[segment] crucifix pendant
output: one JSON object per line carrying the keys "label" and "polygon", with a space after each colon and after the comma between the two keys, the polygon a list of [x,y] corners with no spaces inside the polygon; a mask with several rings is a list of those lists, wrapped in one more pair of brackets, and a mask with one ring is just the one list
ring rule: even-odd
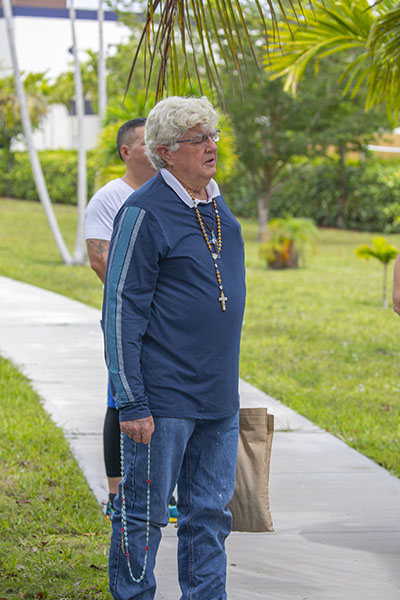
{"label": "crucifix pendant", "polygon": [[220,303],[221,301],[221,307],[222,311],[226,311],[226,303],[228,300],[228,299],[224,294],[222,289],[220,295],[220,296],[218,299]]}

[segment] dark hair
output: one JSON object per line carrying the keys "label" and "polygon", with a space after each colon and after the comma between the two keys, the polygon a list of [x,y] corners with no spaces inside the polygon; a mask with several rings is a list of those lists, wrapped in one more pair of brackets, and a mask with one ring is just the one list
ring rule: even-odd
{"label": "dark hair", "polygon": [[146,118],[136,118],[131,120],[130,120],[125,123],[120,127],[118,131],[116,144],[117,146],[117,151],[119,156],[122,161],[123,159],[121,155],[120,150],[122,145],[127,143],[127,135],[130,131],[134,131],[136,128],[144,126],[146,122]]}

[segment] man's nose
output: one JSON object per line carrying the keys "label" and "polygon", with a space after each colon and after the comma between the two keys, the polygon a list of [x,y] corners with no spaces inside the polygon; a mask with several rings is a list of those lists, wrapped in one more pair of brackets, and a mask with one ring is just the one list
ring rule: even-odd
{"label": "man's nose", "polygon": [[213,151],[217,149],[217,145],[215,141],[212,138],[210,134],[209,134],[207,138],[207,147],[211,147]]}

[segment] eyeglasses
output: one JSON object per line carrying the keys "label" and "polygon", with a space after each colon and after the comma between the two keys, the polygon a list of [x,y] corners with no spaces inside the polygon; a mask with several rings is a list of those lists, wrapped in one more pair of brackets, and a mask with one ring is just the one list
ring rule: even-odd
{"label": "eyeglasses", "polygon": [[200,134],[200,133],[189,139],[183,140],[177,140],[176,143],[190,143],[197,146],[204,145],[208,143],[210,137],[213,142],[217,142],[219,139],[220,130],[217,129],[207,134]]}

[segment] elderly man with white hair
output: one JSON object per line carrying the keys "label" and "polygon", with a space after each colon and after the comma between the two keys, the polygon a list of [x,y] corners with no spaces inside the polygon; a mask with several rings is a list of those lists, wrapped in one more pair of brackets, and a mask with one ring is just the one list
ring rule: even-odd
{"label": "elderly man with white hair", "polygon": [[218,131],[218,116],[207,98],[170,97],[159,102],[148,115],[145,130],[146,153],[158,173],[128,198],[115,219],[106,274],[103,314],[106,361],[119,414],[124,476],[115,502],[109,563],[110,590],[115,600],[149,600],[155,597],[156,584],[153,572],[162,528],[168,524],[168,500],[178,485],[178,566],[182,600],[226,600],[226,564],[225,541],[231,530],[231,515],[227,507],[234,490],[238,435],[238,380],[240,339],[245,300],[244,248],[239,224],[228,208],[213,178],[216,172]]}

